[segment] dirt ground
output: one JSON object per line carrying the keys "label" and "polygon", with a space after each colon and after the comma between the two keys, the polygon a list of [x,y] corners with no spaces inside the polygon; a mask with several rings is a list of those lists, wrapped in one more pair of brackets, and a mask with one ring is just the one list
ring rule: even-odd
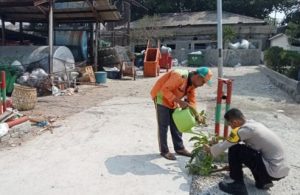
{"label": "dirt ground", "polygon": [[52,97],[54,96],[39,97],[35,109],[30,111],[23,112],[24,114],[32,116],[57,117],[63,119],[74,114],[82,111],[92,107],[95,107],[101,104],[103,101],[108,100],[114,97],[149,97],[151,86],[155,81],[155,78],[143,78],[140,76],[137,81],[133,81],[130,77],[119,80],[112,80],[108,79],[108,82],[104,85],[78,85],[80,91],[71,96],[62,96]]}
{"label": "dirt ground", "polygon": [[[150,90],[157,78],[143,78],[140,71],[136,81],[134,81],[130,78],[126,78],[122,80],[110,80],[104,85],[99,86],[91,85],[79,85],[79,92],[71,96],[60,96],[56,97],[50,96],[42,97],[38,98],[38,102],[34,110],[22,113],[32,116],[55,116],[63,119],[74,114],[89,108],[99,105],[104,101],[112,98],[113,97],[146,97],[150,98]],[[259,67],[242,67],[238,68],[224,68],[224,76],[234,80],[233,93],[233,98],[232,103],[237,105],[242,108],[248,109],[265,109],[269,110],[276,106],[276,108],[284,110],[288,114],[293,117],[299,116],[300,111],[294,107],[295,103],[287,94],[271,84],[269,80],[264,76],[262,76],[259,70]],[[209,105],[212,111],[215,103],[217,83],[215,79],[211,87],[205,86],[198,91],[198,97],[199,105],[201,108],[201,102]],[[214,75],[217,75],[217,69],[213,68]],[[164,74],[164,69],[160,74]]]}

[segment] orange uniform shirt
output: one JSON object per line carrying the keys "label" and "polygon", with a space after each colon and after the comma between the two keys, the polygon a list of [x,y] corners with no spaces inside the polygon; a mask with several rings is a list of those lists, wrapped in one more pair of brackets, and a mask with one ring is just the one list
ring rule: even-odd
{"label": "orange uniform shirt", "polygon": [[188,81],[188,77],[189,73],[188,70],[173,70],[160,77],[153,87],[151,91],[151,96],[153,100],[156,100],[157,104],[159,104],[167,107],[171,109],[175,109],[179,106],[174,102],[175,98],[177,98],[181,99],[186,96],[189,104],[193,107],[196,108],[196,90],[194,86],[188,86],[188,88],[187,89]]}

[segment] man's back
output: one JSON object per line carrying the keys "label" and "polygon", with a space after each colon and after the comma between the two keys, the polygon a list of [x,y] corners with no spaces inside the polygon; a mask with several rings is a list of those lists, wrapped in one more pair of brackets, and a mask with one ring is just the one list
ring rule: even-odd
{"label": "man's back", "polygon": [[279,178],[284,177],[288,175],[289,169],[286,164],[286,159],[282,143],[279,137],[272,131],[266,127],[264,125],[253,120],[248,120],[241,128],[239,132],[245,143],[252,148],[260,152],[262,155],[263,160],[266,166],[268,172],[272,177]]}

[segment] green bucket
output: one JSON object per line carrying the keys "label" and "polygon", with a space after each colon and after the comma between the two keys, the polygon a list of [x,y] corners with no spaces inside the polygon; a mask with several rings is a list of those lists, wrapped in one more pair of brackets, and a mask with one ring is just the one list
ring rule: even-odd
{"label": "green bucket", "polygon": [[178,108],[173,112],[172,116],[175,124],[178,130],[183,133],[190,133],[193,127],[195,127],[197,123],[195,117],[193,110],[190,108],[183,109],[179,108]]}

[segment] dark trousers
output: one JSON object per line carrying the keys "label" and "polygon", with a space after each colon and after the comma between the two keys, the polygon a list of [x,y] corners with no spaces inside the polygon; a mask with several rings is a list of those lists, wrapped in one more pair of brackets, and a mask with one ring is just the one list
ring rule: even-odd
{"label": "dark trousers", "polygon": [[167,139],[168,127],[170,127],[171,134],[174,147],[175,151],[179,150],[184,149],[184,147],[182,137],[182,133],[179,132],[174,122],[172,116],[172,112],[173,114],[174,110],[161,105],[156,105],[157,116],[158,128],[158,138],[159,148],[161,153],[164,154],[169,152],[168,144],[167,143]]}
{"label": "dark trousers", "polygon": [[257,151],[243,144],[238,144],[229,148],[229,154],[228,156],[229,160],[230,176],[233,180],[238,181],[243,181],[243,173],[242,168],[243,164],[250,169],[254,177],[256,184],[257,187],[261,187],[265,184],[270,183],[274,180],[279,180],[279,179],[271,177],[267,172],[264,162],[263,162],[261,154]]}

